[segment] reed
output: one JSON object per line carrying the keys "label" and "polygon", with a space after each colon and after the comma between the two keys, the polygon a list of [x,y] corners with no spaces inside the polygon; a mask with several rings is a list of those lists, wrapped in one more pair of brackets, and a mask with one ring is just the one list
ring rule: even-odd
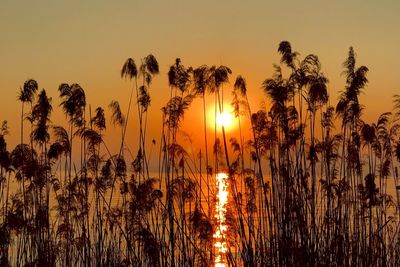
{"label": "reed", "polygon": [[[328,81],[317,56],[312,54],[303,57],[293,50],[289,42],[283,40],[277,49],[282,59],[273,72],[261,85],[269,104],[254,112],[250,108],[245,78],[239,75],[231,86],[232,70],[226,66],[212,66],[186,67],[178,57],[168,70],[169,98],[161,109],[162,123],[159,138],[149,138],[147,128],[150,123],[148,111],[153,95],[151,85],[160,70],[156,58],[151,54],[143,58],[139,67],[131,57],[122,66],[121,77],[130,81],[126,113],[117,101],[111,101],[107,111],[100,107],[93,110],[80,84],[61,84],[58,89],[62,109],[68,122],[67,129],[51,120],[52,100],[44,89],[39,92],[38,82],[28,79],[19,91],[18,99],[21,103],[21,118],[20,143],[10,152],[6,142],[9,131],[5,120],[0,129],[0,266],[294,266],[397,266],[400,261],[400,184],[398,174],[400,158],[400,97],[394,96],[393,110],[379,115],[376,122],[368,123],[362,119],[363,106],[358,100],[368,83],[368,67],[357,65],[355,51],[351,47],[343,65],[343,75],[346,82],[335,107],[328,93]],[[213,129],[207,127],[207,97],[214,98],[214,116],[223,112],[228,88],[232,91],[232,107],[238,124],[237,135],[228,134],[224,126],[215,124]],[[181,126],[185,114],[196,98],[201,98],[203,106],[204,139],[196,143],[183,133]],[[111,126],[120,131],[120,144],[117,151],[110,150],[104,139]],[[138,118],[137,124],[138,132],[129,137],[127,130],[134,117]],[[127,140],[136,140],[134,154],[127,147]],[[215,179],[220,172],[227,174],[223,184]],[[149,166],[157,160],[158,173],[154,175]],[[30,132],[24,131],[26,121],[30,122]],[[252,126],[249,133],[242,126],[247,123]],[[208,138],[208,131],[213,131],[214,142]],[[188,143],[193,147],[194,152],[185,150]],[[221,199],[227,202],[219,206]]]}

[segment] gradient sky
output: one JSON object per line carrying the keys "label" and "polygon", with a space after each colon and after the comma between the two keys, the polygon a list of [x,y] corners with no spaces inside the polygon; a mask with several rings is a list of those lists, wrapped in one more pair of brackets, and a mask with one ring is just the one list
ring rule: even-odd
{"label": "gradient sky", "polygon": [[[254,109],[260,106],[264,97],[260,88],[262,81],[272,76],[272,64],[280,61],[276,51],[280,41],[288,40],[303,57],[310,53],[318,55],[322,64],[323,70],[330,80],[329,86],[332,104],[336,104],[338,92],[344,88],[341,63],[345,60],[349,47],[353,46],[358,56],[356,63],[368,66],[370,83],[361,99],[366,108],[364,112],[366,121],[375,121],[379,114],[392,109],[392,95],[400,92],[400,1],[354,0],[332,1],[166,1],[105,1],[101,0],[89,1],[18,1],[1,0],[0,8],[0,121],[8,119],[12,134],[9,138],[12,147],[18,142],[20,105],[16,100],[19,88],[27,78],[35,78],[41,88],[45,88],[52,97],[54,107],[59,104],[57,88],[61,82],[78,83],[85,89],[88,101],[93,109],[99,105],[105,107],[114,99],[120,101],[122,106],[126,109],[130,84],[120,78],[119,72],[126,58],[131,57],[138,61],[150,53],[154,54],[159,61],[161,74],[155,78],[151,91],[152,99],[149,138],[159,139],[161,114],[160,109],[166,101],[168,89],[166,72],[176,57],[180,57],[186,66],[212,65],[225,64],[233,70],[232,83],[236,74],[241,74],[247,79],[249,97]],[[184,129],[190,134],[197,136],[193,121],[197,118],[202,124],[199,99],[191,112],[185,115]],[[56,124],[63,124],[62,115],[58,110],[51,119]],[[132,137],[136,132],[127,132]],[[109,142],[114,145],[109,136]]]}

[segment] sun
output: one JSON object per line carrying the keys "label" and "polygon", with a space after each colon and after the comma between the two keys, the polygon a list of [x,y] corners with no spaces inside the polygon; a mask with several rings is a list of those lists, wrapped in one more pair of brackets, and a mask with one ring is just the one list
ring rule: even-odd
{"label": "sun", "polygon": [[233,117],[230,113],[223,111],[225,112],[219,113],[218,113],[216,118],[217,126],[223,126],[224,128],[228,128],[232,125],[233,121]]}
{"label": "sun", "polygon": [[207,124],[208,128],[214,130],[214,127],[217,132],[221,132],[223,127],[225,131],[225,132],[229,132],[234,131],[238,126],[238,122],[230,106],[229,105],[225,105],[220,112],[216,110],[214,106],[209,107],[207,114]]}

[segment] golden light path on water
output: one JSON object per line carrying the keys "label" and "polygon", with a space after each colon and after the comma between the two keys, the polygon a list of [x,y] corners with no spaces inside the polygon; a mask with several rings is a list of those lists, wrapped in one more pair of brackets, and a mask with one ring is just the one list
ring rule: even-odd
{"label": "golden light path on water", "polygon": [[227,245],[225,235],[226,237],[227,226],[225,225],[226,217],[225,218],[226,212],[226,207],[228,200],[228,177],[226,173],[218,173],[216,176],[216,184],[218,189],[216,199],[215,213],[215,217],[217,221],[217,226],[215,232],[213,236],[214,237],[215,259],[215,267],[227,267],[226,260]]}

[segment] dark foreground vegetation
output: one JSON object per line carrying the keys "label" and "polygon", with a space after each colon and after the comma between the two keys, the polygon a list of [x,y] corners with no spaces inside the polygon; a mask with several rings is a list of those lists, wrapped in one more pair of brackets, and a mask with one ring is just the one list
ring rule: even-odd
{"label": "dark foreground vegetation", "polygon": [[[68,121],[68,127],[64,128],[50,120],[53,107],[51,99],[35,80],[27,80],[20,90],[18,97],[21,107],[21,141],[14,149],[8,150],[6,142],[8,131],[7,124],[3,123],[0,134],[0,266],[212,266],[214,257],[213,236],[216,227],[213,208],[215,200],[215,173],[228,170],[230,196],[227,217],[228,234],[226,238],[229,248],[225,258],[228,266],[397,266],[400,262],[400,224],[398,167],[400,158],[400,143],[399,139],[400,97],[395,95],[393,113],[383,113],[371,125],[362,120],[363,105],[358,100],[367,83],[367,67],[357,65],[355,53],[351,47],[343,65],[343,77],[346,83],[335,106],[331,106],[327,89],[328,83],[317,56],[309,55],[304,58],[292,50],[290,43],[281,41],[278,51],[282,60],[271,77],[263,81],[262,88],[268,97],[269,107],[252,113],[247,97],[245,79],[239,76],[229,85],[231,70],[225,66],[186,68],[178,58],[168,71],[170,98],[162,109],[163,125],[160,139],[150,141],[146,132],[149,126],[148,113],[152,80],[159,72],[157,60],[152,54],[142,59],[139,67],[131,58],[122,67],[121,76],[130,81],[131,90],[127,112],[123,112],[117,100],[110,103],[106,124],[105,110],[101,107],[93,109],[87,103],[84,91],[79,84],[61,84],[58,89],[62,109]],[[232,88],[233,106],[239,125],[236,138],[226,136],[224,127],[212,141],[207,139],[206,97],[213,99],[215,112],[223,110],[223,91]],[[204,138],[196,155],[185,151],[179,129],[184,114],[196,97],[203,100]],[[111,152],[102,138],[111,126],[115,126],[120,134],[120,149]],[[138,115],[138,132],[133,136],[126,136],[128,124],[134,113]],[[125,144],[127,140],[134,141],[138,148],[132,157]],[[158,176],[149,171],[150,160],[158,161]],[[251,134],[245,133],[241,126],[247,119],[251,124]]]}

